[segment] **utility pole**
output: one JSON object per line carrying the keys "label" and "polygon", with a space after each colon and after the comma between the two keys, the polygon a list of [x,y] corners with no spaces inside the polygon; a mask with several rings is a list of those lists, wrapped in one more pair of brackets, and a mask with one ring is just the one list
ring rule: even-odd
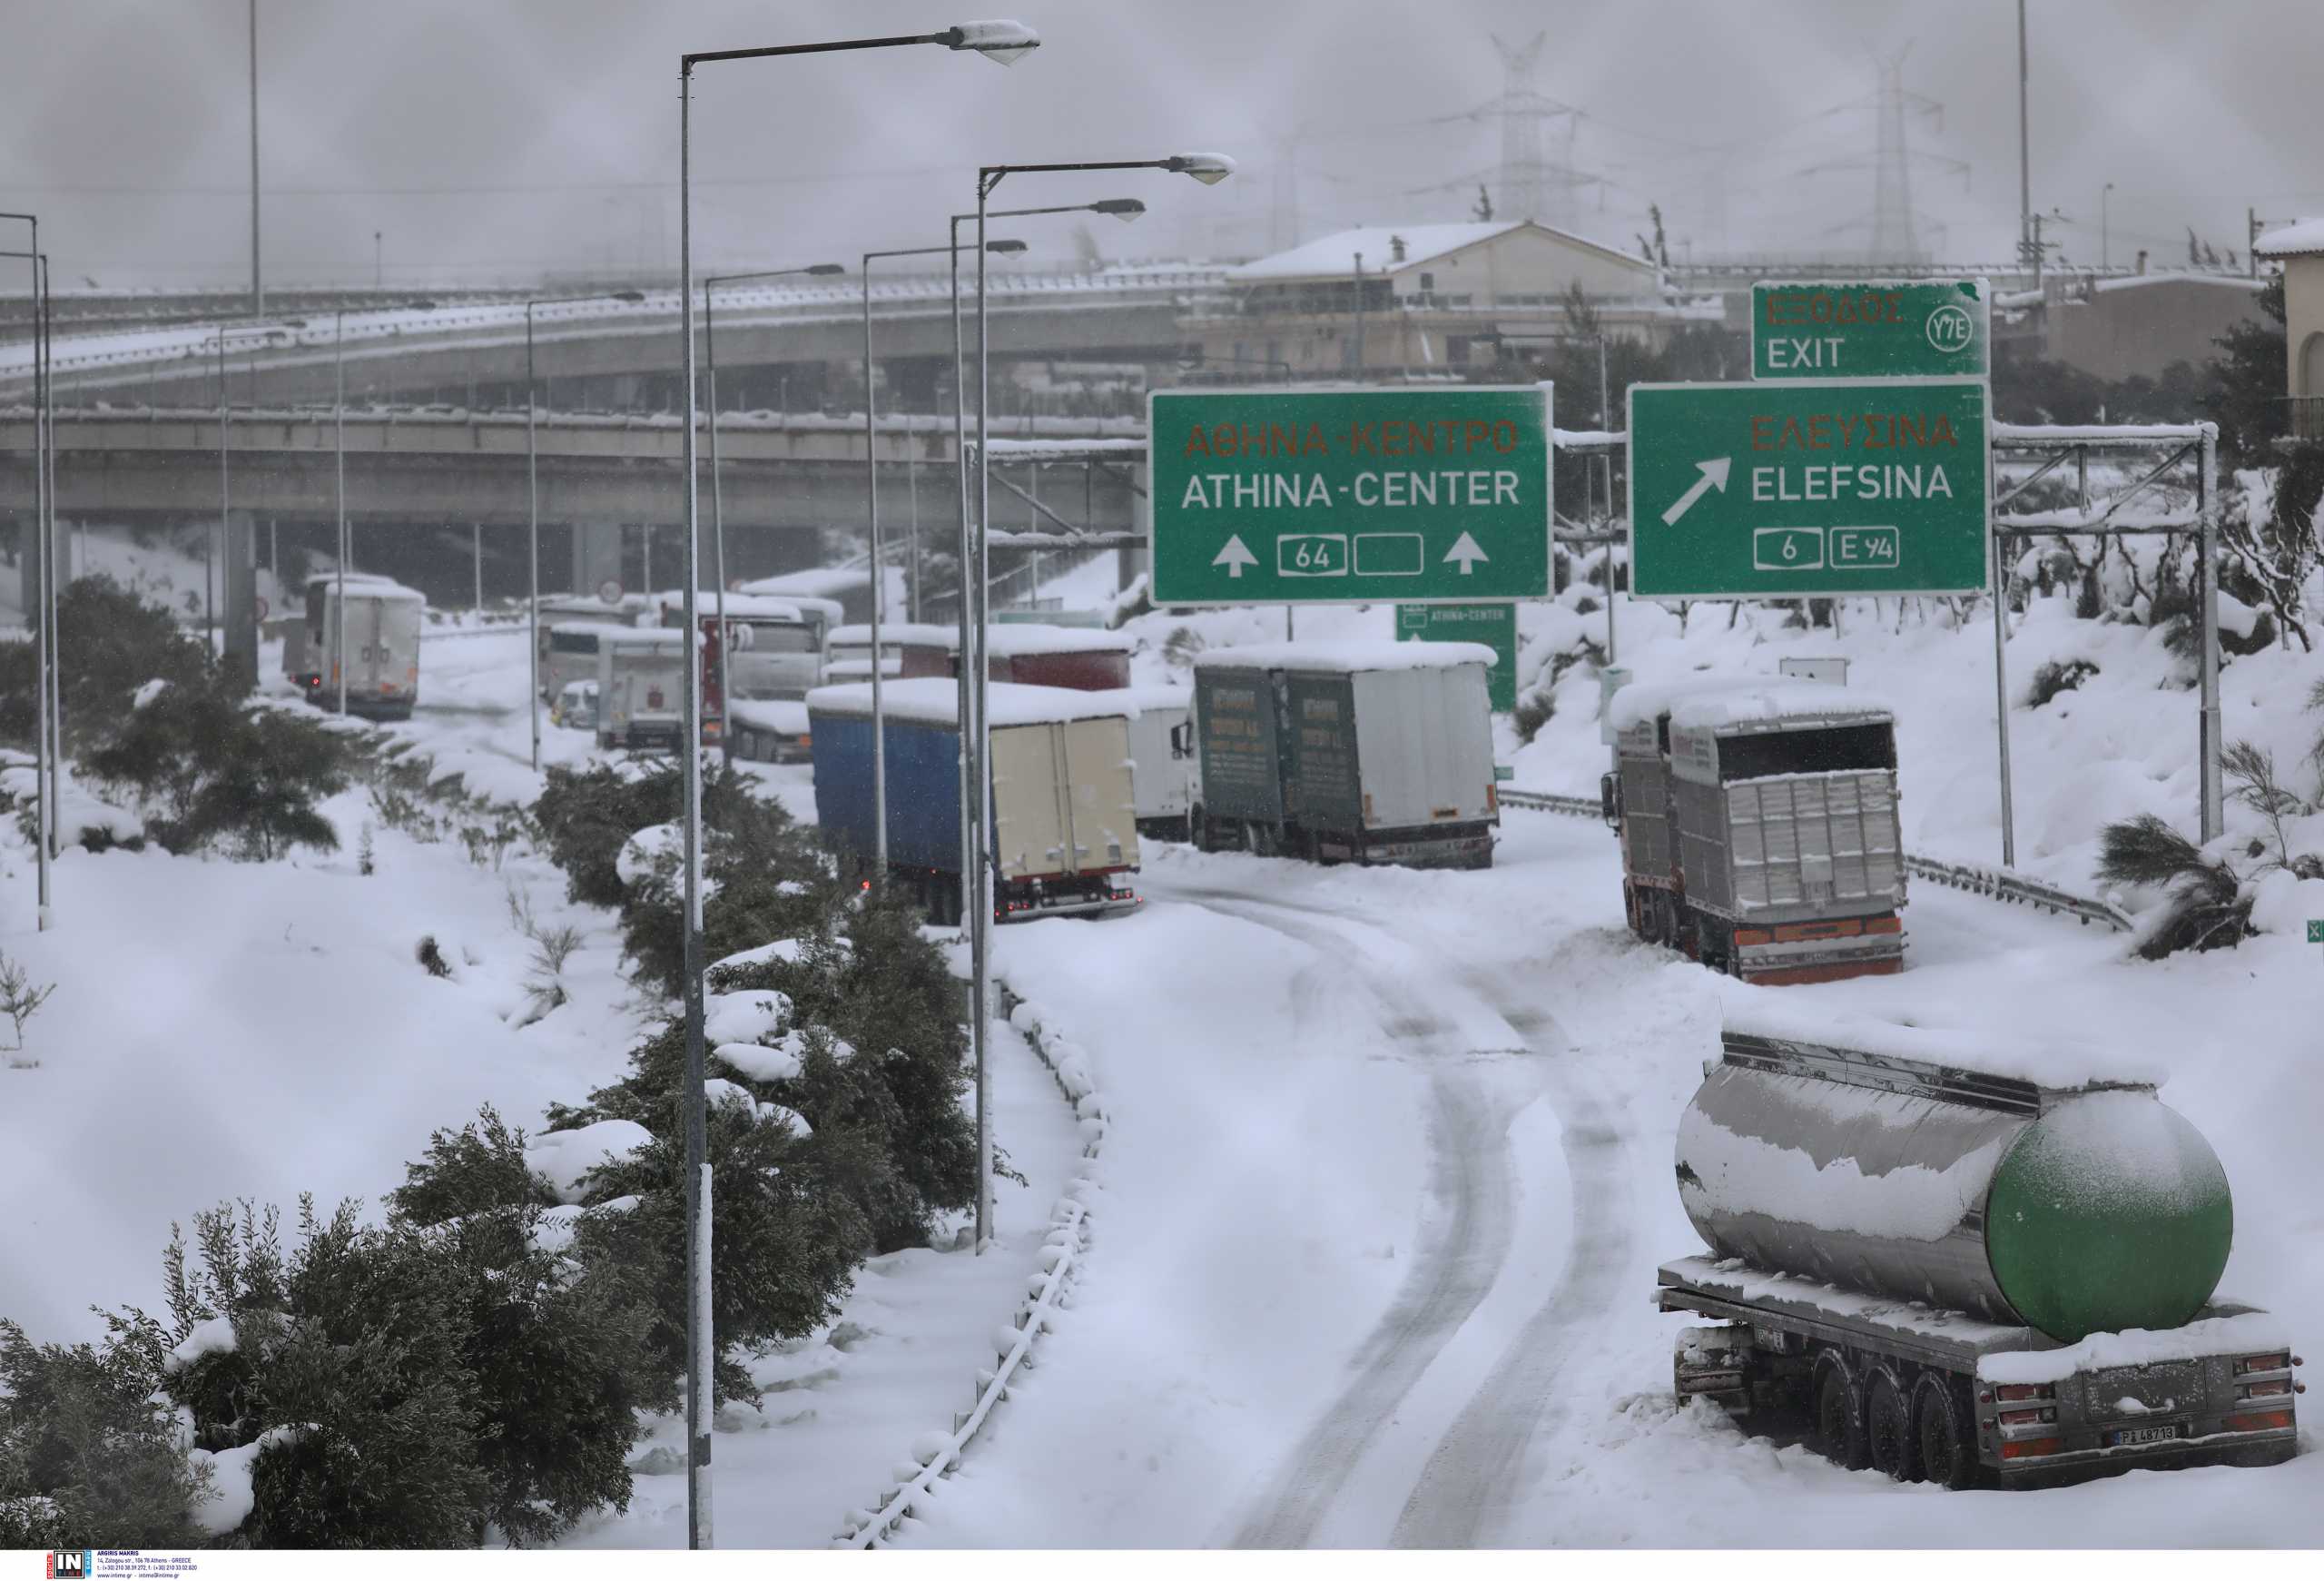
{"label": "utility pole", "polygon": [[[2034,229],[2030,193],[2030,157],[2028,97],[2028,64],[2025,0],[2017,0],[2021,164],[2021,256],[2034,241]],[[2037,248],[2032,259],[2039,284],[2040,254]]]}
{"label": "utility pole", "polygon": [[1356,378],[1362,380],[1364,365],[1364,279],[1362,266],[1363,253],[1354,252],[1354,362]]}
{"label": "utility pole", "polygon": [[262,317],[265,312],[261,263],[258,61],[257,0],[248,0],[250,75],[251,290],[253,317]]}

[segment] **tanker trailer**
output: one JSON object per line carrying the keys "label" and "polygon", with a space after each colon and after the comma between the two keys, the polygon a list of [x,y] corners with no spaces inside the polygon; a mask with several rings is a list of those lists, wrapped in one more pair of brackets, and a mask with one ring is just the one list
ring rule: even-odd
{"label": "tanker trailer", "polygon": [[2073,1048],[2017,1048],[1869,1021],[1730,1007],[1722,1047],[1679,1125],[1675,1171],[1682,1205],[1710,1251],[1662,1266],[1657,1304],[1722,1321],[1680,1334],[1674,1370],[1679,1398],[1707,1397],[1738,1416],[1805,1414],[1817,1448],[1839,1464],[1955,1487],[2050,1484],[2140,1467],[2276,1464],[2295,1453],[2293,1357],[2286,1329],[2256,1308],[2212,1299],[2231,1245],[2232,1209],[2225,1171],[2196,1128],[2156,1098],[2157,1073]]}

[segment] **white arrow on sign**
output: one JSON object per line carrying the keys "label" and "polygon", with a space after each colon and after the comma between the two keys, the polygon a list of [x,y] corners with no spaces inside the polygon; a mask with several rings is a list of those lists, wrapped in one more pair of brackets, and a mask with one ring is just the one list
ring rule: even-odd
{"label": "white arrow on sign", "polygon": [[1239,579],[1246,567],[1256,565],[1257,560],[1237,535],[1232,535],[1211,563],[1212,567],[1226,566],[1231,579]]}
{"label": "white arrow on sign", "polygon": [[1731,468],[1731,457],[1696,462],[1700,476],[1660,518],[1665,525],[1673,525],[1710,489],[1715,487],[1723,493],[1728,484]]}
{"label": "white arrow on sign", "polygon": [[1475,541],[1469,532],[1462,531],[1443,558],[1444,563],[1458,562],[1461,574],[1464,576],[1472,575],[1475,562],[1489,561],[1489,557]]}

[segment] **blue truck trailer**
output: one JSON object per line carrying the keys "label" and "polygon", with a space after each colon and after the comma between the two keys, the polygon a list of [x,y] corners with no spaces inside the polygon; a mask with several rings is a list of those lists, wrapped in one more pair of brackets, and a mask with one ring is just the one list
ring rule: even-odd
{"label": "blue truck trailer", "polygon": [[[1128,711],[1118,697],[996,682],[988,688],[991,726],[991,821],[996,921],[1064,914],[1105,915],[1138,905],[1133,879],[1140,863]],[[961,914],[960,771],[955,681],[911,677],[884,684],[888,877],[917,898],[938,923],[957,923]],[[867,868],[876,846],[873,826],[872,702],[868,683],[820,687],[807,696],[818,819]]]}

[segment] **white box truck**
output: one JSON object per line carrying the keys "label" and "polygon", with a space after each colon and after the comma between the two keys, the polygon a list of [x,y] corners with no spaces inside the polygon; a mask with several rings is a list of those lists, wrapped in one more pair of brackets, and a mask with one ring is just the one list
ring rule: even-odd
{"label": "white box truck", "polygon": [[[349,713],[374,718],[409,718],[417,700],[420,640],[426,608],[424,594],[380,576],[350,573],[344,578],[345,612],[346,703]],[[285,645],[284,670],[312,704],[335,710],[339,704],[340,637],[340,578],[334,572],[310,578],[306,586],[306,619]]]}
{"label": "white box truck", "polygon": [[685,632],[665,628],[603,628],[598,638],[597,739],[605,749],[648,747],[675,750],[683,737],[686,679]]}

